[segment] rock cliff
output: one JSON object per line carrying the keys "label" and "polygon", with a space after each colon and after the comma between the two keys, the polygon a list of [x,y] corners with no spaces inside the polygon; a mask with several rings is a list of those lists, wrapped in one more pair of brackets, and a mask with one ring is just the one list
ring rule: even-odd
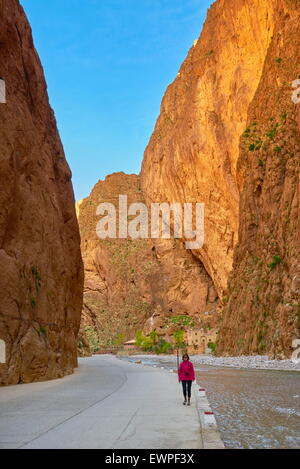
{"label": "rock cliff", "polygon": [[[167,337],[171,332],[166,322],[170,316],[187,313],[200,322],[203,314],[211,313],[213,326],[219,318],[218,297],[223,308],[217,353],[236,354],[268,353],[281,358],[291,356],[293,339],[299,337],[300,293],[300,217],[299,212],[300,104],[297,97],[292,102],[292,83],[300,78],[300,0],[217,0],[210,9],[201,36],[191,49],[176,78],[165,93],[156,127],[145,152],[141,176],[118,173],[98,182],[90,196],[75,205],[80,227],[85,273],[83,315],[79,341],[80,353],[90,353],[89,344],[95,349],[116,344],[132,338],[137,330],[142,329],[147,333],[153,330]],[[9,384],[59,377],[71,372],[76,363],[76,340],[80,322],[83,276],[71,178],[48,99],[42,68],[32,42],[30,27],[17,0],[0,0],[0,79],[5,80],[7,91],[7,104],[0,104],[0,244],[0,338],[7,344],[7,364],[0,366],[0,383]],[[127,195],[129,204],[141,202],[205,202],[205,243],[202,250],[187,251],[181,241],[121,239],[100,241],[96,235],[97,207],[101,202],[117,204],[119,195]]]}
{"label": "rock cliff", "polygon": [[[148,332],[154,328],[166,334],[164,319],[170,314],[187,312],[198,319],[204,311],[216,311],[216,300],[219,295],[223,310],[218,350],[220,354],[265,353],[283,357],[290,355],[292,339],[299,336],[299,225],[299,145],[300,105],[292,102],[292,81],[300,78],[299,43],[299,0],[217,0],[209,10],[200,39],[194,43],[175,80],[168,88],[162,102],[160,115],[144,156],[140,182],[138,176],[113,175],[97,185],[89,198],[80,203],[80,219],[86,275],[84,315],[84,325],[88,324],[93,335],[95,328],[103,343],[118,329],[129,339],[135,330],[143,325]],[[95,207],[99,201],[115,200],[121,192],[130,194],[131,201],[162,202],[205,202],[205,243],[202,250],[187,252],[181,241],[99,242],[95,237]]]}
{"label": "rock cliff", "polygon": [[24,383],[60,377],[72,372],[77,363],[76,340],[79,328],[82,302],[83,274],[78,226],[75,211],[71,175],[58,133],[53,112],[49,105],[46,85],[42,67],[33,44],[31,30],[22,8],[17,0],[0,0],[0,78],[6,82],[7,103],[0,105],[0,295],[0,339],[6,343],[6,365],[0,365],[0,384]]}
{"label": "rock cliff", "polygon": [[[142,170],[142,188],[147,201],[205,202],[205,243],[202,250],[192,252],[200,259],[212,280],[225,308],[219,343],[219,354],[266,353],[283,356],[290,355],[292,338],[299,335],[299,108],[291,101],[292,81],[300,77],[299,48],[299,0],[235,0],[217,0],[210,9],[200,38],[191,49],[174,82],[169,87],[164,97],[156,127],[145,153]],[[233,266],[233,257],[235,246],[234,267],[227,294],[228,278]]]}
{"label": "rock cliff", "polygon": [[[82,325],[82,334],[94,348],[110,346],[133,338],[137,330],[145,330],[145,334],[155,329],[161,335],[168,335],[167,318],[172,315],[188,313],[198,319],[206,312],[213,313],[216,309],[217,295],[212,282],[201,262],[185,249],[181,241],[140,239],[136,240],[127,239],[99,240],[96,233],[96,227],[100,217],[95,214],[99,203],[111,203],[118,209],[120,195],[128,195],[128,205],[146,201],[140,187],[140,176],[118,173],[107,177],[105,181],[99,181],[88,198],[81,202],[78,208],[82,245],[82,251],[85,269],[84,303]],[[80,346],[82,350],[86,349],[82,340]]]}
{"label": "rock cliff", "polygon": [[300,99],[292,101],[293,91],[292,84],[297,78],[300,95],[300,1],[282,0],[274,3],[276,10],[275,27],[272,40],[267,54],[261,79],[248,113],[247,127],[240,141],[240,153],[237,172],[240,196],[240,218],[239,243],[235,250],[234,268],[229,281],[228,303],[225,308],[219,345],[219,353],[228,354],[268,353],[279,358],[290,358],[293,350],[292,345],[293,340],[300,336],[300,212],[299,201],[300,179],[299,173],[300,159]]}
{"label": "rock cliff", "polygon": [[162,101],[161,112],[154,132],[145,153],[142,170],[142,188],[148,201],[176,201],[201,202],[205,203],[205,233],[206,241],[202,250],[193,253],[199,258],[212,278],[220,297],[227,286],[228,276],[232,268],[233,250],[237,241],[239,212],[239,197],[236,174],[236,169],[239,152],[239,139],[246,126],[248,109],[256,91],[261,75],[267,50],[273,33],[274,23],[273,13],[274,9],[273,0],[217,0],[210,9],[200,38],[191,49],[174,82],[169,87]]}

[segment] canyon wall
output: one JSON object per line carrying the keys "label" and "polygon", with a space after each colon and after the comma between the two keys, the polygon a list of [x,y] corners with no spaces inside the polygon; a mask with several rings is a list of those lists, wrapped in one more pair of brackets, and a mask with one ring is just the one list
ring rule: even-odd
{"label": "canyon wall", "polygon": [[[299,0],[217,0],[209,10],[200,39],[194,43],[175,80],[168,88],[162,102],[160,115],[144,156],[141,177],[120,173],[98,183],[89,198],[78,204],[86,277],[82,337],[87,331],[91,340],[98,340],[104,345],[120,331],[127,339],[133,338],[134,331],[143,327],[145,331],[157,330],[160,334],[168,336],[167,321],[169,316],[186,313],[201,321],[205,312],[212,314],[212,322],[220,327],[219,354],[266,353],[281,357],[290,356],[292,340],[299,335],[299,108],[291,99],[293,79],[300,79],[299,46]],[[96,236],[96,207],[102,201],[118,204],[118,194],[128,194],[129,202],[205,202],[205,243],[202,249],[188,252],[181,241],[137,240],[99,241]],[[223,319],[219,323],[220,307]]]}
{"label": "canyon wall", "polygon": [[282,358],[290,358],[293,350],[292,341],[300,336],[300,212],[299,201],[300,179],[299,173],[300,159],[300,98],[292,102],[292,82],[297,79],[300,96],[300,1],[283,0],[274,3],[276,7],[276,25],[266,59],[261,80],[249,110],[247,127],[240,141],[240,154],[238,164],[238,183],[241,196],[240,213],[239,243],[235,251],[233,272],[230,277],[227,303],[224,313],[218,350],[220,354],[230,354],[267,353]]}
{"label": "canyon wall", "polygon": [[[299,337],[299,109],[291,100],[293,79],[300,78],[299,47],[299,1],[217,0],[210,9],[200,38],[191,49],[174,82],[169,87],[162,101],[161,110],[155,129],[145,153],[142,170],[142,188],[147,201],[186,202],[205,202],[205,243],[202,249],[192,253],[200,260],[213,281],[224,308],[218,351],[223,354],[264,353],[280,356],[290,356],[292,338]],[[234,268],[227,293],[229,275],[232,270],[235,246]]]}
{"label": "canyon wall", "polygon": [[135,331],[142,330],[146,333],[156,330],[159,336],[168,336],[171,332],[168,326],[168,317],[187,313],[198,321],[204,313],[210,313],[209,316],[216,312],[217,293],[201,262],[188,251],[180,241],[141,239],[113,239],[101,240],[97,237],[96,228],[100,217],[95,214],[100,203],[112,203],[116,208],[119,219],[119,195],[128,195],[128,204],[145,202],[141,188],[139,176],[117,173],[107,177],[105,181],[99,181],[88,198],[77,205],[82,243],[82,251],[85,270],[84,305],[79,349],[85,354],[86,348],[85,342],[90,343],[94,349],[111,346],[135,338]]}
{"label": "canyon wall", "polygon": [[33,44],[31,30],[22,8],[17,0],[0,0],[0,78],[6,82],[7,103],[0,104],[0,320],[0,339],[6,343],[6,363],[0,365],[0,384],[15,384],[61,377],[72,372],[77,363],[76,341],[79,328],[82,303],[83,273],[78,225],[75,212],[71,175],[57,130],[54,114],[49,105],[47,90],[42,67]]}
{"label": "canyon wall", "polygon": [[236,175],[236,167],[239,154],[239,139],[246,126],[248,109],[259,83],[266,54],[273,33],[274,21],[273,17],[274,7],[274,0],[217,0],[210,9],[200,38],[191,49],[174,82],[169,87],[162,101],[161,110],[155,129],[145,153],[142,170],[142,188],[147,201],[205,202],[205,243],[202,250],[195,251],[194,255],[201,260],[214,283],[221,298],[226,289],[228,276],[232,268],[233,252],[237,240],[239,212],[239,196]]}

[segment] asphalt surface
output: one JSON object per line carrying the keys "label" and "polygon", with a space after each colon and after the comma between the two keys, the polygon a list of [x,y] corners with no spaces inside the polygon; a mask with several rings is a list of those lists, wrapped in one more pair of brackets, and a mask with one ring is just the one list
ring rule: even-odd
{"label": "asphalt surface", "polygon": [[203,447],[200,424],[195,403],[190,407],[182,406],[182,392],[176,375],[161,369],[122,361],[112,356],[96,356],[91,358],[81,359],[79,369],[72,375],[60,380],[0,388],[0,448],[47,449],[198,449]]}

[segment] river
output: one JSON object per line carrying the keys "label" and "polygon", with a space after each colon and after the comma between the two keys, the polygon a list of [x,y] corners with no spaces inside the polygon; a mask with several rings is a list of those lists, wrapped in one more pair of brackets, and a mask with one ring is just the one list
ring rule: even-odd
{"label": "river", "polygon": [[[295,371],[284,371],[237,369],[203,365],[195,365],[195,369],[198,383],[206,389],[209,400],[216,417],[221,435],[226,447],[232,449],[300,449],[300,373]],[[142,357],[142,363],[152,365],[164,366],[169,369],[176,369],[176,360],[168,361],[150,357],[152,358]],[[129,361],[135,361],[141,358],[131,357]]]}

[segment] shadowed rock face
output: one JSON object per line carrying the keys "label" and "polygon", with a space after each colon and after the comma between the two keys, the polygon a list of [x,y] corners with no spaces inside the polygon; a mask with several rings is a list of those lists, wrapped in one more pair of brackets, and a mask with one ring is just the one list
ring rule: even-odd
{"label": "shadowed rock face", "polygon": [[49,105],[46,85],[42,68],[33,44],[31,30],[22,8],[17,0],[0,0],[0,77],[6,81],[7,104],[0,104],[0,319],[0,338],[6,342],[7,360],[6,365],[0,365],[0,384],[12,384],[57,378],[72,372],[77,363],[76,350],[76,339],[79,328],[82,299],[83,274],[78,226],[75,211],[71,175],[59,137],[53,112]]}
{"label": "shadowed rock face", "polygon": [[292,82],[300,77],[300,1],[282,0],[274,2],[276,9],[276,24],[271,44],[267,55],[261,80],[249,111],[247,128],[240,141],[240,155],[238,163],[238,179],[241,198],[239,244],[235,250],[234,269],[230,277],[229,286],[228,304],[225,309],[219,345],[219,353],[239,354],[246,353],[263,353],[267,352],[280,358],[291,357],[293,340],[300,336],[300,216],[299,197],[300,183],[299,174],[300,152],[300,104],[292,103]]}
{"label": "shadowed rock face", "polygon": [[[96,343],[103,347],[118,339],[118,334],[123,334],[125,340],[132,339],[136,331],[144,329],[146,333],[156,330],[160,335],[168,335],[166,321],[169,316],[187,313],[196,318],[206,311],[215,312],[217,295],[210,278],[201,263],[178,241],[164,240],[98,240],[96,233],[96,226],[100,218],[95,214],[99,203],[111,203],[118,209],[119,195],[128,195],[128,204],[145,202],[141,189],[139,176],[119,173],[107,177],[105,181],[99,181],[88,198],[81,202],[78,207],[85,275],[84,302],[82,328],[82,337],[88,337],[90,343]],[[83,342],[80,348],[85,349]]]}

